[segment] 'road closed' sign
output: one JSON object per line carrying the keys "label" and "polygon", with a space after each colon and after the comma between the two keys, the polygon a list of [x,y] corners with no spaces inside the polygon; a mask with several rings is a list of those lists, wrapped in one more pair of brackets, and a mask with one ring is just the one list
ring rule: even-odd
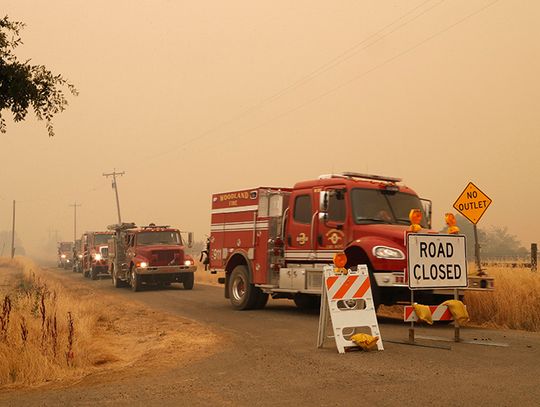
{"label": "'road closed' sign", "polygon": [[407,235],[407,255],[408,261],[407,265],[409,288],[414,289],[453,288],[463,288],[467,287],[468,281],[467,276],[466,245],[465,236],[459,235],[421,234],[411,233]]}

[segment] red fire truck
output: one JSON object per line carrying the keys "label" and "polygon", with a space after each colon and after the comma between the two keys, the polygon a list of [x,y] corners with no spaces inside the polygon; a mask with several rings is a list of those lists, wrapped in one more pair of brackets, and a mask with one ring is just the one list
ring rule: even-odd
{"label": "red fire truck", "polygon": [[[113,285],[117,288],[129,283],[133,291],[139,291],[143,284],[169,285],[174,282],[181,282],[185,290],[191,290],[194,285],[194,274],[196,267],[194,260],[191,256],[185,253],[185,248],[181,233],[178,229],[167,226],[159,226],[152,224],[138,228],[132,223],[124,223],[107,226],[114,233],[109,241],[109,272],[112,278]],[[192,248],[193,235],[189,231],[187,246]]]}
{"label": "red fire truck", "polygon": [[[330,264],[335,253],[344,252],[348,258],[347,268],[366,263],[370,271],[373,296],[376,304],[392,304],[411,298],[404,272],[406,265],[404,236],[410,225],[408,216],[411,209],[419,209],[423,212],[422,228],[429,229],[431,220],[431,201],[420,199],[413,190],[401,184],[401,179],[348,172],[337,175],[322,175],[318,179],[298,183],[292,188],[260,187],[212,195],[212,206],[210,246],[210,267],[213,272],[225,272],[220,280],[225,286],[225,295],[236,309],[264,308],[269,297],[293,299],[298,307],[315,307],[320,299],[323,266]],[[421,291],[418,300],[428,303],[438,303],[434,296],[445,294],[432,291]]]}
{"label": "red fire truck", "polygon": [[90,232],[86,232],[81,236],[82,254],[80,261],[82,273],[84,277],[89,277],[94,280],[96,280],[100,274],[108,274],[108,240],[111,236],[113,232],[105,231],[94,231]]}

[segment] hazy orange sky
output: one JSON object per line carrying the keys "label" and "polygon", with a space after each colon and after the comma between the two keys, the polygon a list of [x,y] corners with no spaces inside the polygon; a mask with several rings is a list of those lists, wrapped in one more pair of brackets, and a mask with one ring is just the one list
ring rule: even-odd
{"label": "hazy orange sky", "polygon": [[117,220],[113,189],[102,174],[117,169],[127,173],[118,181],[123,220],[144,224],[155,222],[194,231],[199,240],[209,233],[211,193],[263,185],[287,186],[328,172],[353,171],[399,176],[420,195],[433,200],[435,229],[444,226],[443,216],[470,180],[494,200],[478,226],[506,226],[526,245],[540,240],[539,201],[540,155],[540,2],[531,0],[395,1],[283,1],[51,0],[47,1],[3,0],[0,13],[27,24],[17,56],[65,75],[81,92],[55,120],[56,137],[48,139],[45,126],[30,114],[25,122],[15,124],[8,120],[8,133],[0,136],[0,230],[10,230],[12,200],[17,199],[17,231],[27,250],[37,252],[50,231],[58,230],[61,239],[73,238],[73,201],[82,204],[78,211],[78,231],[101,229]]}

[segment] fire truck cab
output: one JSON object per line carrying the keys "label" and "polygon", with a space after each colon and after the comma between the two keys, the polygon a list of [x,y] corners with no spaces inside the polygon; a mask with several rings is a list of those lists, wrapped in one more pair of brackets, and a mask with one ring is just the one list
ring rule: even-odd
{"label": "fire truck cab", "polygon": [[[210,244],[210,270],[225,272],[220,281],[225,284],[225,295],[236,309],[264,308],[269,297],[293,299],[298,307],[315,307],[319,302],[323,279],[322,268],[331,263],[335,253],[344,252],[347,257],[347,268],[366,263],[369,269],[375,304],[394,304],[410,297],[405,274],[406,262],[404,239],[410,224],[408,216],[411,209],[422,210],[422,228],[429,229],[431,218],[431,201],[421,200],[413,190],[401,184],[401,179],[348,172],[321,176],[317,179],[298,183],[292,188],[261,187],[213,195]],[[420,295],[431,296],[437,293],[423,290]]]}
{"label": "fire truck cab", "polygon": [[111,236],[112,232],[108,231],[94,231],[90,232],[86,232],[81,236],[82,256],[80,259],[80,266],[84,277],[89,277],[93,280],[96,280],[100,274],[107,274],[108,268],[108,240]]}
{"label": "fire truck cab", "polygon": [[[125,284],[129,284],[133,291],[139,291],[143,284],[150,284],[169,285],[174,282],[182,282],[184,289],[191,290],[194,285],[194,273],[196,269],[193,257],[185,253],[185,248],[181,234],[179,230],[168,226],[157,226],[153,224],[138,228],[131,222],[107,226],[109,230],[114,231],[114,234],[109,242],[110,247],[109,260],[109,272],[112,277],[113,285],[118,288]],[[192,247],[192,234],[188,232],[188,247]]]}
{"label": "fire truck cab", "polygon": [[66,269],[71,266],[72,258],[72,254],[73,242],[60,242],[58,245],[58,258],[57,263],[58,267]]}

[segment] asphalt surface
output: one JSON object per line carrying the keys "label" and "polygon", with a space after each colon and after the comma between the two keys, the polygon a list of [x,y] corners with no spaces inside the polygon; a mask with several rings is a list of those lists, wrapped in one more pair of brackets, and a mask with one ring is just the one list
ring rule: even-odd
{"label": "asphalt surface", "polygon": [[[45,388],[29,391],[0,393],[0,405],[182,405],[191,406],[224,405],[236,406],[305,405],[330,406],[359,405],[394,406],[398,405],[465,406],[540,405],[540,334],[506,330],[462,329],[462,337],[483,343],[504,342],[508,347],[422,341],[426,345],[451,345],[451,350],[389,342],[407,340],[408,327],[400,321],[380,318],[379,324],[385,348],[382,352],[351,352],[339,356],[332,339],[328,340],[323,349],[316,349],[318,312],[301,311],[289,300],[270,300],[265,310],[249,311],[234,311],[223,296],[223,288],[197,284],[192,291],[183,290],[180,284],[167,289],[151,290],[134,293],[127,288],[115,289],[108,279],[87,282],[95,289],[97,302],[101,293],[113,293],[123,300],[136,302],[142,307],[150,307],[197,321],[207,326],[209,331],[222,336],[217,353],[210,357],[166,372],[153,372],[134,378],[113,377],[109,380],[78,384],[67,388]],[[452,338],[454,330],[450,325],[419,329],[416,333]],[[58,270],[68,279],[82,280],[80,275]],[[172,348],[171,352],[183,352]]]}

